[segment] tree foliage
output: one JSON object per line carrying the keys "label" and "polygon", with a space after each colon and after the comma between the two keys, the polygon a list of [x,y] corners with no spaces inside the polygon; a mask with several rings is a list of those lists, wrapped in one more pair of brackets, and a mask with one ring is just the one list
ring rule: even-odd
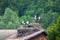
{"label": "tree foliage", "polygon": [[57,20],[56,24],[54,24],[51,26],[47,28],[48,32],[48,39],[51,40],[60,40],[60,15]]}
{"label": "tree foliage", "polygon": [[[18,19],[21,22],[20,20],[23,20],[21,19],[23,17],[26,17],[25,19],[23,18],[24,20],[26,20],[26,18],[28,18],[28,16],[31,16],[29,17],[29,20],[32,19],[33,16],[36,15],[41,17],[41,19],[40,22],[43,27],[46,28],[51,25],[55,23],[58,16],[58,15],[60,15],[60,11],[59,11],[60,10],[60,6],[59,3],[60,3],[60,0],[0,0],[0,14],[2,16],[8,15],[8,13],[6,14],[6,13],[5,11],[7,8],[10,8],[11,10],[13,10],[11,11],[12,12],[12,11],[16,11],[17,13],[14,14],[14,13],[12,13],[14,16],[15,14],[19,15],[17,17],[20,17]],[[11,20],[9,17],[7,21],[8,22],[8,20]],[[26,16],[26,15],[28,15]],[[7,12],[8,12],[8,11]],[[10,12],[9,12],[10,13]],[[10,14],[9,14],[10,15]],[[7,18],[7,17],[6,18]],[[13,17],[12,17],[13,18]]]}
{"label": "tree foliage", "polygon": [[[6,29],[7,28],[11,29],[9,28],[13,29],[11,28],[16,29],[18,27],[19,27],[20,22],[19,24],[19,18],[16,11],[13,11],[9,8],[8,7],[5,11],[4,16],[2,18],[2,24],[3,22],[2,26],[3,25],[7,24],[6,25],[6,27],[4,25],[4,27],[1,27],[4,28],[5,27]],[[5,23],[5,24],[4,24],[4,23]]]}

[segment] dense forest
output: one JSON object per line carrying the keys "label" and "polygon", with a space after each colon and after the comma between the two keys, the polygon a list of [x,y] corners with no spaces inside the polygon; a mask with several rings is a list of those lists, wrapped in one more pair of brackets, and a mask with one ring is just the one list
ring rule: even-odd
{"label": "dense forest", "polygon": [[19,27],[21,27],[21,25],[20,25],[22,21],[26,21],[33,22],[36,20],[33,20],[33,17],[36,15],[41,17],[40,21],[40,25],[45,29],[48,31],[48,39],[51,40],[60,40],[60,0],[0,0],[0,29],[15,29]]}

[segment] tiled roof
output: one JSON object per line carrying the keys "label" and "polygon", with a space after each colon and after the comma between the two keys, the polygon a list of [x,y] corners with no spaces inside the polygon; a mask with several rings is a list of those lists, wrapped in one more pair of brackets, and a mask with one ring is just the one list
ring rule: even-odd
{"label": "tiled roof", "polygon": [[[42,29],[39,23],[30,23],[28,26],[28,28],[19,28],[18,31],[18,37],[22,37],[30,35],[34,33],[42,30]],[[30,26],[32,27],[29,27]]]}
{"label": "tiled roof", "polygon": [[[13,35],[13,37],[11,38],[19,38],[19,40],[27,40],[33,37],[35,37],[35,36],[40,34],[44,32],[44,34],[47,34],[44,29],[41,28],[40,24],[36,23],[31,23],[28,25],[30,27],[26,28],[18,28],[17,30],[17,34]],[[15,37],[15,36],[16,36],[17,37]]]}

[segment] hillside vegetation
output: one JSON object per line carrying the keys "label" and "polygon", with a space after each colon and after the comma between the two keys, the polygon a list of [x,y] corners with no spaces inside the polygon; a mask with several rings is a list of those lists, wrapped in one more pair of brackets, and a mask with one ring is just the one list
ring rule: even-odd
{"label": "hillside vegetation", "polygon": [[59,6],[60,0],[0,0],[0,29],[8,29],[6,28],[13,29],[17,29],[15,28],[20,27],[20,23],[23,21],[27,21],[34,22],[33,17],[36,15],[41,17],[40,23],[43,28],[47,28],[47,27],[52,25],[52,24],[56,23],[57,18],[60,14],[60,4]]}

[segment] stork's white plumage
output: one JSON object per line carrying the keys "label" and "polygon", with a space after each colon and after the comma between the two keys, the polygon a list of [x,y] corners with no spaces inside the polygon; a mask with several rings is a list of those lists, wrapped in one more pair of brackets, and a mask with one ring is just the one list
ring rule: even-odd
{"label": "stork's white plumage", "polygon": [[26,24],[29,24],[29,21],[26,21]]}
{"label": "stork's white plumage", "polygon": [[22,24],[25,25],[24,21],[22,21]]}
{"label": "stork's white plumage", "polygon": [[34,18],[36,21],[36,16]]}
{"label": "stork's white plumage", "polygon": [[40,17],[37,18],[40,20]]}

